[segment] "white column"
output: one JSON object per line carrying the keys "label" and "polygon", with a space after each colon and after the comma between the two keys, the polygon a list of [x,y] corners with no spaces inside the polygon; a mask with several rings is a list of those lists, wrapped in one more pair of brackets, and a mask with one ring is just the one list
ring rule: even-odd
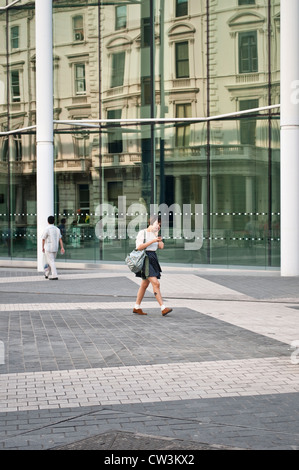
{"label": "white column", "polygon": [[37,233],[37,267],[38,271],[43,271],[43,259],[41,237],[43,231],[47,224],[47,217],[54,214],[54,174],[53,151],[53,63],[52,0],[35,0],[35,7],[36,35],[36,113],[37,135]]}
{"label": "white column", "polygon": [[281,276],[299,276],[299,30],[298,26],[299,22],[299,0],[281,0]]}

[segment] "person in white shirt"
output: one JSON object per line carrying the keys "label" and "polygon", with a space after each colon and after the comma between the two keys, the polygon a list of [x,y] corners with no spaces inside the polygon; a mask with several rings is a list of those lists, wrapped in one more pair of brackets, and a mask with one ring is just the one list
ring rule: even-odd
{"label": "person in white shirt", "polygon": [[42,252],[46,254],[47,266],[45,270],[45,278],[52,280],[58,280],[58,276],[55,263],[56,256],[60,245],[62,254],[65,252],[63,244],[60,230],[54,224],[54,216],[48,216],[48,226],[43,233],[42,238]]}
{"label": "person in white shirt", "polygon": [[[171,308],[166,308],[163,302],[160,290],[160,285],[159,278],[160,280],[162,270],[159,263],[158,258],[156,253],[157,249],[163,249],[164,245],[162,238],[158,235],[161,225],[161,220],[157,217],[152,217],[149,222],[148,228],[139,232],[136,239],[136,249],[141,251],[146,250],[147,257],[142,270],[135,276],[143,278],[138,292],[135,306],[132,312],[141,315],[148,315],[140,307],[143,298],[145,294],[146,290],[150,283],[152,284],[154,294],[161,308],[162,317],[173,311]],[[147,271],[147,267],[146,263],[148,263],[148,273]]]}

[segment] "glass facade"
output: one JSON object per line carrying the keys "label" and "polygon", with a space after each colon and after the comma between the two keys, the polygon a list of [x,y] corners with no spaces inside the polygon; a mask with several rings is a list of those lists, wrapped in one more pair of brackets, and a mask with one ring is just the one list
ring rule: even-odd
{"label": "glass facade", "polygon": [[[134,235],[154,209],[161,213],[166,247],[159,256],[164,264],[278,267],[280,263],[280,135],[279,108],[269,108],[280,102],[280,2],[275,0],[133,0],[121,1],[53,0],[54,166],[55,221],[61,228],[66,250],[63,261],[109,262],[123,263],[126,255],[134,247]],[[0,259],[36,259],[37,241],[36,190],[35,3],[23,0],[0,12]],[[0,8],[10,2],[0,0]]]}

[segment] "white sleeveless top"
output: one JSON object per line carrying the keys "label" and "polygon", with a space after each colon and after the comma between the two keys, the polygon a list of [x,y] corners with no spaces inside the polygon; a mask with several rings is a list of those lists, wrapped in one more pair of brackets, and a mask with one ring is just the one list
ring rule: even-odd
{"label": "white sleeveless top", "polygon": [[[136,240],[136,248],[137,250],[139,246],[144,243],[144,234],[145,236],[145,242],[148,242],[158,237],[157,236],[154,232],[149,232],[146,230],[141,230],[138,234]],[[158,242],[154,242],[156,243],[153,243],[146,248],[146,251],[156,251],[158,248]]]}

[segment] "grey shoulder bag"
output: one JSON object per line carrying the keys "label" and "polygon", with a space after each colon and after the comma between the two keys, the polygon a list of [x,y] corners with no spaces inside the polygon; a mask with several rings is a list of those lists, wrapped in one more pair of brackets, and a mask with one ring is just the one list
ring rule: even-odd
{"label": "grey shoulder bag", "polygon": [[[137,273],[141,271],[143,267],[146,256],[146,250],[139,250],[135,249],[126,257],[125,262],[129,268],[132,272]],[[146,240],[145,230],[144,233],[144,244]]]}

